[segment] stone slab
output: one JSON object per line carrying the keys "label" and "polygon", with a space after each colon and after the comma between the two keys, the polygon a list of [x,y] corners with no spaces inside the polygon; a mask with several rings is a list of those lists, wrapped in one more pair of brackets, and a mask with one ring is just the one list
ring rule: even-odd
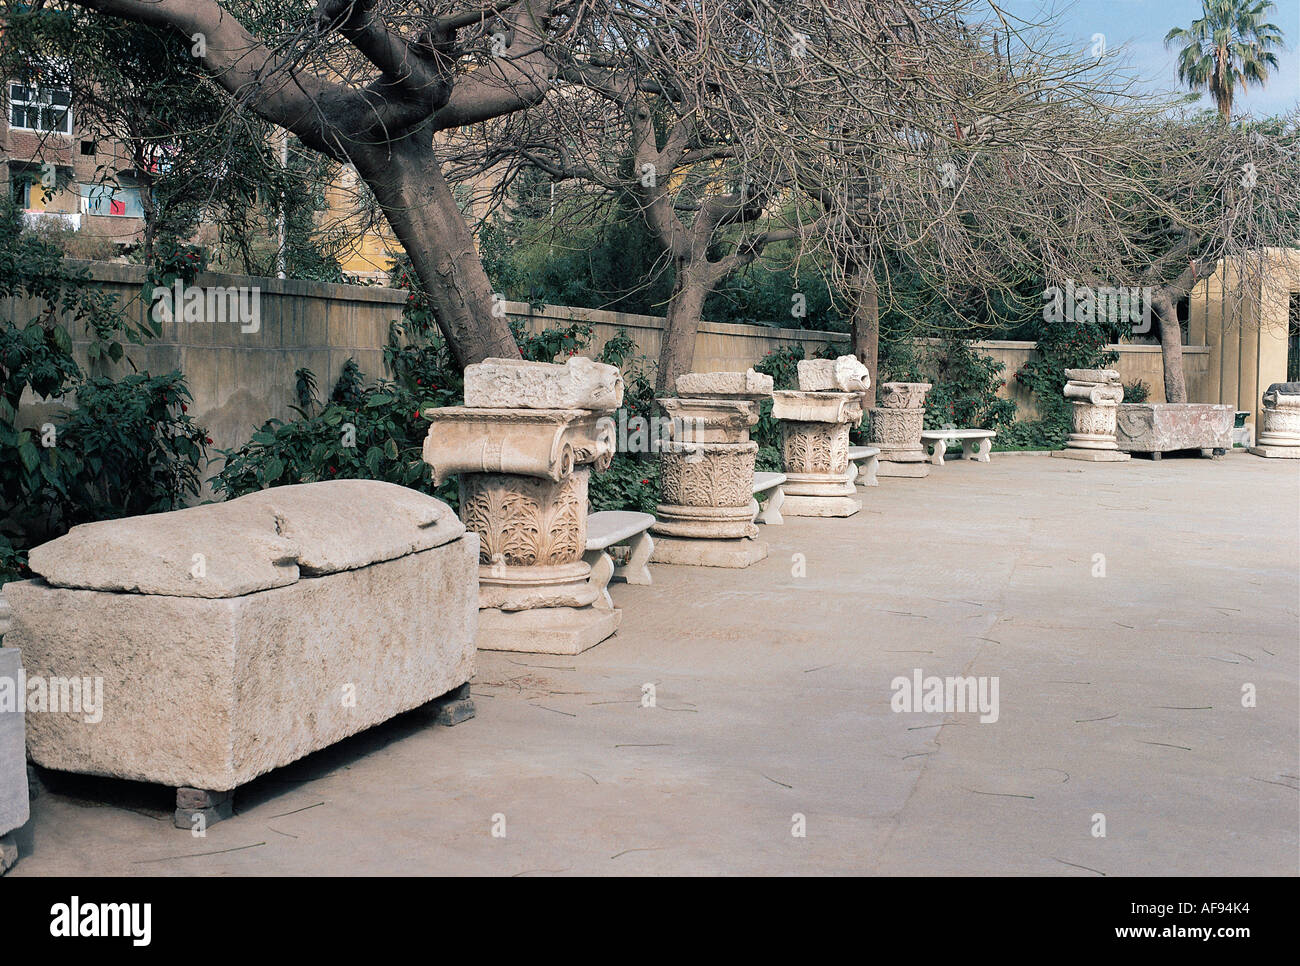
{"label": "stone slab", "polygon": [[35,580],[6,584],[15,624],[7,640],[21,649],[28,676],[102,678],[103,719],[89,724],[84,714],[28,714],[28,750],[34,762],[54,769],[223,792],[446,693],[472,677],[478,612],[478,540],[469,534],[448,544],[355,570],[299,580],[296,584],[234,598],[190,598],[54,588]]}
{"label": "stone slab", "polygon": [[582,653],[613,635],[620,625],[622,612],[618,609],[551,607],[509,612],[487,608],[480,612],[477,645],[480,650],[572,655]]}
{"label": "stone slab", "polygon": [[930,473],[930,463],[923,461],[903,462],[892,460],[886,460],[882,458],[879,462],[876,477],[905,478],[926,478]]}
{"label": "stone slab", "polygon": [[806,517],[850,517],[862,509],[861,501],[852,497],[844,496],[807,496],[791,495],[787,493],[781,510],[785,516]]}
{"label": "stone slab", "polygon": [[622,404],[624,381],[618,368],[579,356],[572,356],[562,365],[501,358],[491,358],[466,367],[464,373],[464,406],[468,408],[614,411]]}
{"label": "stone slab", "polygon": [[410,488],[380,481],[340,480],[274,487],[224,503],[202,505],[169,512],[78,525],[62,536],[32,549],[29,562],[32,570],[50,584],[70,588],[185,597],[230,598],[291,584],[302,575],[317,575],[355,569],[450,542],[464,534],[464,526],[446,503]]}
{"label": "stone slab", "polygon": [[[768,544],[757,540],[741,538],[735,539],[684,538],[658,535],[650,562],[686,566],[702,566],[735,569],[744,569],[768,557]],[[788,496],[782,510],[788,505]]]}
{"label": "stone slab", "polygon": [[1096,450],[1074,449],[1067,449],[1051,452],[1051,457],[1093,462],[1119,462],[1131,459],[1130,454],[1116,450]]}
{"label": "stone slab", "polygon": [[729,371],[725,372],[689,373],[678,376],[675,383],[676,393],[683,398],[713,398],[722,397],[763,398],[771,394],[775,385],[771,376],[751,369],[744,372]]}
{"label": "stone slab", "polygon": [[[17,710],[4,710],[0,707],[0,836],[28,822],[29,802],[24,728],[25,715]],[[19,684],[20,653],[17,647],[0,648],[0,694],[7,692],[7,699],[16,703]]]}
{"label": "stone slab", "polygon": [[1249,448],[1248,452],[1254,455],[1267,458],[1290,459],[1300,459],[1300,447],[1281,447],[1256,445]]}

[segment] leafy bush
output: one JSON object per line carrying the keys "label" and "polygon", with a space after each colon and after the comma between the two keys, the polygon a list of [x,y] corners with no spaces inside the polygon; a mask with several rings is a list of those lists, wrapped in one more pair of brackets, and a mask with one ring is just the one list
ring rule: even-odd
{"label": "leafy bush", "polygon": [[618,453],[609,468],[602,473],[592,473],[589,485],[589,499],[592,511],[611,510],[632,510],[653,514],[660,500],[660,464],[658,458],[642,458],[636,454]]}
{"label": "leafy bush", "polygon": [[939,349],[928,354],[929,380],[933,387],[927,396],[925,422],[927,428],[959,427],[999,430],[1014,419],[1016,408],[1015,401],[998,396],[998,392],[1007,382],[1002,376],[1005,365],[978,351],[966,340],[955,338],[946,341]]}
{"label": "leafy bush", "polygon": [[1128,403],[1142,403],[1147,401],[1150,396],[1150,388],[1144,380],[1139,379],[1128,383],[1123,383],[1123,402]]}
{"label": "leafy bush", "polygon": [[1068,320],[1048,328],[1039,338],[1034,356],[1015,373],[1017,381],[1034,394],[1040,419],[1032,421],[1018,421],[1000,433],[995,445],[1000,449],[1064,449],[1071,424],[1071,406],[1064,400],[1065,368],[1105,368],[1118,361],[1118,353],[1107,348],[1107,333],[1096,323]]}
{"label": "leafy bush", "polygon": [[[140,372],[116,381],[102,377],[88,378],[74,358],[69,330],[82,326],[89,338],[86,354],[91,362],[124,359],[123,339],[140,343],[151,330],[131,323],[118,308],[115,297],[94,284],[85,268],[64,262],[63,249],[46,235],[25,230],[18,209],[7,200],[0,204],[0,294],[13,307],[34,305],[34,314],[25,319],[9,313],[0,322],[0,582],[25,575],[25,549],[57,536],[76,523],[177,508],[197,492],[207,437],[187,414],[188,389],[178,371],[155,377]],[[41,401],[75,400],[74,404],[39,427],[19,426],[18,405],[28,390]]]}
{"label": "leafy bush", "polygon": [[399,383],[384,381],[364,386],[363,375],[354,363],[346,368],[319,413],[314,399],[299,410],[302,418],[289,422],[272,418],[253,434],[249,442],[238,449],[222,450],[223,468],[212,480],[213,490],[228,500],[272,486],[338,479],[365,479],[391,482],[425,492],[458,505],[453,482],[435,489],[429,467],[422,460],[422,448],[428,426],[422,410],[444,402],[433,392],[418,395]]}

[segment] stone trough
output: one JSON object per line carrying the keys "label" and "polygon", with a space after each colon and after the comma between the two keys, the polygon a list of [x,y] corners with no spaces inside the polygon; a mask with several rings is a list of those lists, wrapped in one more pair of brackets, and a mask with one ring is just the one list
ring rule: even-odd
{"label": "stone trough", "polygon": [[1120,403],[1116,419],[1116,440],[1119,451],[1145,453],[1158,460],[1165,453],[1187,450],[1198,450],[1213,457],[1222,457],[1232,446],[1232,434],[1235,412],[1233,406],[1207,403]]}
{"label": "stone trough", "polygon": [[[47,768],[176,786],[178,826],[200,815],[209,821],[229,815],[231,791],[256,777],[402,713],[455,692],[461,698],[474,669],[478,609],[477,540],[441,500],[383,482],[349,480],[276,487],[224,503],[74,527],[68,534],[32,550],[29,564],[39,578],[5,585],[14,623],[4,642],[21,650],[28,685],[27,738],[30,758]],[[76,682],[82,700],[53,707],[56,682]],[[34,709],[30,695],[36,679],[47,685],[47,708]]]}

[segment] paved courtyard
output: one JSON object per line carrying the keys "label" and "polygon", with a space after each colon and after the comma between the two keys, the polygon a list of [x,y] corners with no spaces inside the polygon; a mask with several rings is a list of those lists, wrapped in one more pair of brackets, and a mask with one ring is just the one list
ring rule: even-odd
{"label": "paved courtyard", "polygon": [[[703,874],[908,873],[1080,875],[1296,874],[1300,733],[1300,464],[1245,456],[1096,465],[1033,455],[995,454],[991,465],[951,462],[924,480],[883,479],[849,520],[794,519],[762,532],[771,556],[747,571],[654,567],[654,586],[612,586],[624,618],[618,635],[577,658],[481,652],[476,680],[477,718],[447,730],[410,714],[262,778],[236,796],[237,815],[198,838],[172,827],[170,789],[57,775],[35,803],[16,874]],[[978,713],[894,713],[892,679],[922,674],[997,678],[998,721],[981,725]],[[1252,684],[1257,706],[1243,707],[1243,686]]]}

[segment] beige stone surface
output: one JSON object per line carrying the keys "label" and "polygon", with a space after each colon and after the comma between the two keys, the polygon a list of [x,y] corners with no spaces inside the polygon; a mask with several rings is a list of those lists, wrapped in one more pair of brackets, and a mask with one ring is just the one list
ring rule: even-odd
{"label": "beige stone surface", "polygon": [[717,372],[687,373],[678,376],[675,383],[677,394],[684,398],[713,398],[722,397],[761,398],[770,395],[774,387],[773,379],[770,375],[759,373],[751,368],[744,372]]}
{"label": "beige stone surface", "polygon": [[787,487],[786,498],[782,508],[785,516],[806,517],[835,517],[840,518],[852,516],[862,509],[862,501],[848,496],[815,496],[796,494],[791,494]]}
{"label": "beige stone surface", "polygon": [[54,586],[185,597],[226,598],[291,584],[302,574],[317,574],[352,569],[441,545],[459,538],[465,529],[444,502],[402,486],[379,481],[343,480],[271,488],[224,503],[203,505],[171,512],[79,525],[61,537],[31,550],[30,568]]}
{"label": "beige stone surface", "polygon": [[469,536],[400,558],[234,598],[212,599],[54,588],[35,580],[6,584],[15,625],[5,642],[21,649],[28,675],[103,678],[103,720],[89,724],[81,714],[28,714],[28,749],[36,763],[55,769],[223,791],[422,704],[465,682],[473,674],[477,617],[477,538]]}
{"label": "beige stone surface", "polygon": [[480,612],[478,649],[488,651],[510,651],[528,653],[572,655],[581,653],[607,639],[617,631],[622,617],[621,610],[587,606],[579,608],[565,607],[549,607],[509,612],[486,608]]}
{"label": "beige stone surface", "polygon": [[847,423],[855,425],[860,421],[862,413],[862,395],[857,393],[813,392],[781,390],[773,393],[773,417],[782,420],[809,422]]}
{"label": "beige stone surface", "polygon": [[798,386],[801,391],[866,392],[871,386],[869,371],[854,355],[846,355],[833,359],[807,359],[799,361],[797,365]]}
{"label": "beige stone surface", "polygon": [[750,539],[715,539],[690,537],[656,536],[654,549],[651,560],[655,563],[684,566],[698,566],[733,569],[744,569],[768,557],[768,543]]}
{"label": "beige stone surface", "polygon": [[622,404],[624,384],[619,368],[580,356],[572,356],[563,365],[496,358],[465,367],[464,403],[467,408],[509,409],[581,409],[601,412],[615,410]]}

